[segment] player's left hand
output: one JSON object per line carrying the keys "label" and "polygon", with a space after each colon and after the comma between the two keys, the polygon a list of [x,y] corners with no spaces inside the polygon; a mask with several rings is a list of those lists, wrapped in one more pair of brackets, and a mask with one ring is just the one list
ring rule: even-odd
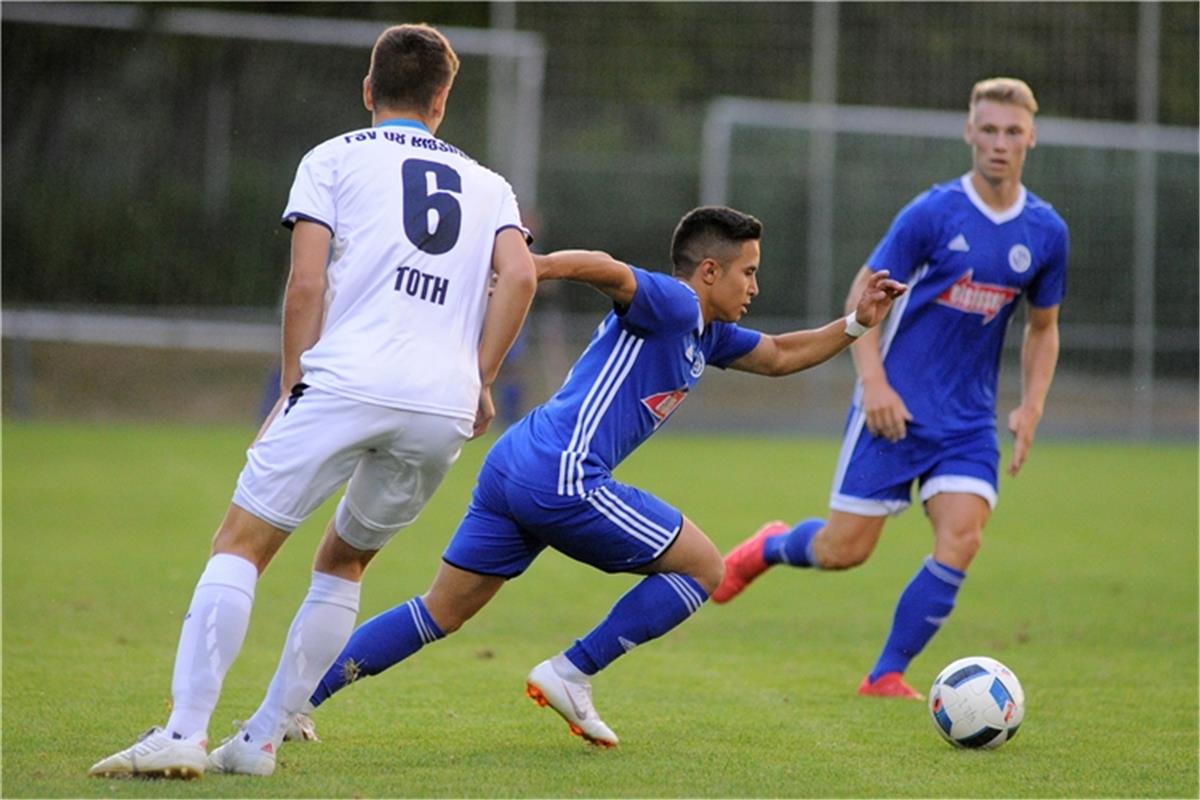
{"label": "player's left hand", "polygon": [[477,438],[487,432],[491,422],[497,414],[491,394],[490,386],[481,387],[479,402],[471,439]]}
{"label": "player's left hand", "polygon": [[864,287],[856,307],[855,318],[860,324],[870,327],[877,325],[887,314],[894,300],[907,292],[907,285],[891,279],[887,270],[879,270],[872,274]]}
{"label": "player's left hand", "polygon": [[1034,438],[1037,426],[1040,421],[1041,414],[1023,406],[1019,406],[1010,413],[1008,420],[1009,430],[1014,434],[1013,455],[1007,470],[1009,476],[1016,477],[1026,460]]}

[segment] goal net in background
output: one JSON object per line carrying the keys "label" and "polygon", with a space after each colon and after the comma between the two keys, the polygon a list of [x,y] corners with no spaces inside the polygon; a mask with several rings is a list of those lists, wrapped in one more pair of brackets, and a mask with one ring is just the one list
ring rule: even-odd
{"label": "goal net in background", "polygon": [[[62,303],[118,302],[133,305],[259,305],[281,291],[289,239],[277,223],[298,161],[313,146],[334,135],[371,124],[359,95],[372,44],[386,23],[219,11],[157,4],[7,4],[3,6],[4,243],[6,300],[52,297]],[[453,98],[454,110],[438,133],[509,177],[523,205],[536,209],[537,163],[545,53],[537,34],[446,26],[445,31],[464,62]]]}
{"label": "goal net in background", "polygon": [[[1026,163],[1025,182],[1067,218],[1072,237],[1069,301],[1064,311],[1062,366],[1118,375],[1145,368],[1177,377],[1195,374],[1197,351],[1195,293],[1188,285],[1196,274],[1197,228],[1178,221],[1199,214],[1196,189],[1199,160],[1196,129],[1045,118],[1039,120],[1039,144]],[[882,107],[825,106],[761,101],[748,98],[717,98],[708,113],[701,177],[702,202],[759,208],[772,231],[771,247],[786,253],[814,253],[817,239],[828,255],[798,261],[788,269],[763,272],[764,291],[784,296],[815,323],[838,310],[856,270],[844,267],[862,263],[902,205],[937,181],[949,180],[964,171],[963,114]],[[1140,353],[1137,326],[1152,327],[1151,347]]]}
{"label": "goal net in background", "polygon": [[[970,155],[957,135],[971,83],[992,74],[1018,74],[1030,80],[1043,106],[1043,140],[1027,166],[1028,184],[1068,218],[1073,249],[1063,324],[1063,357],[1043,431],[1068,435],[1195,436],[1197,357],[1197,8],[1194,4],[750,3],[493,4],[352,5],[347,12],[376,19],[331,19],[297,14],[337,14],[336,6],[151,4],[4,4],[0,9],[3,67],[3,287],[5,414],[164,414],[205,393],[237,399],[204,408],[242,409],[273,361],[277,307],[286,269],[288,235],[277,223],[298,158],[322,139],[367,123],[356,97],[373,37],[389,22],[422,19],[444,28],[464,59],[442,135],[512,180],[541,249],[593,246],[648,268],[664,268],[669,233],[681,214],[701,201],[730,201],[765,220],[763,287],[747,323],[773,332],[832,319],[851,278],[900,207],[918,191],[967,171]],[[853,373],[845,358],[804,376],[777,381],[738,376],[710,378],[673,420],[672,428],[836,433]],[[525,406],[552,392],[605,308],[596,294],[565,286],[538,299],[520,356],[506,372],[523,377]],[[106,359],[127,364],[127,394],[105,403],[103,385],[86,372]],[[802,125],[759,125],[750,109],[767,105],[818,112]],[[219,367],[233,322],[260,326],[244,337],[240,367]],[[190,387],[185,368],[158,374],[167,354],[207,367]],[[727,149],[718,166],[707,144],[722,118]],[[1019,382],[1010,362],[1002,379],[1009,402]],[[91,396],[69,389],[62,375],[95,387]],[[134,327],[116,332],[115,310]],[[72,353],[90,342],[104,355]]]}

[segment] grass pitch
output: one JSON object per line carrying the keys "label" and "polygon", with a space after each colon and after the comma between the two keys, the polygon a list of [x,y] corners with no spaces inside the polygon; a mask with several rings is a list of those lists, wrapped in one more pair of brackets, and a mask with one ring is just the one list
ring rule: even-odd
{"label": "grass pitch", "polygon": [[[10,797],[334,797],[346,796],[591,797],[723,796],[756,797],[1197,797],[1198,787],[1197,453],[1195,447],[1038,443],[1020,479],[1002,479],[1001,500],[953,617],[908,674],[923,690],[945,663],[971,653],[995,656],[1018,673],[1028,696],[1027,719],[1017,739],[994,752],[955,751],[939,739],[922,703],[858,698],[853,691],[880,648],[897,594],[930,548],[927,527],[915,509],[892,521],[873,560],[857,570],[835,575],[777,568],[729,607],[708,607],[673,633],[616,662],[594,685],[597,704],[623,741],[614,752],[588,748],[553,714],[523,697],[523,677],[532,665],[590,629],[634,578],[605,575],[548,552],[464,629],[389,672],[351,687],[325,705],[317,717],[322,743],[284,746],[276,775],[265,780],[214,775],[190,784],[89,779],[89,765],[165,719],[178,627],[252,432],[232,427],[110,427],[7,423],[3,443],[3,796]],[[836,442],[664,436],[642,449],[618,474],[676,504],[725,550],[767,518],[817,516],[825,507]],[[262,580],[243,654],[230,673],[209,734],[215,743],[255,709],[273,671],[290,618],[306,590],[312,552],[330,507],[300,529]],[[424,516],[375,560],[364,586],[362,619],[424,591],[466,502],[484,444],[472,444]]]}

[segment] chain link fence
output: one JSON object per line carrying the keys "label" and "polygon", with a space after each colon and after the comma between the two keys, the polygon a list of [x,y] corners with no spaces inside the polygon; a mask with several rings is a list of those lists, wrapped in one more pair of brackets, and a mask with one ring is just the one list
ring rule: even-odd
{"label": "chain link fence", "polygon": [[[1046,117],[1196,130],[1198,119],[1198,7],[1191,3],[528,3],[382,4],[266,4],[5,4],[0,10],[2,76],[4,308],[131,309],[148,315],[195,316],[248,307],[273,321],[286,270],[288,237],[277,223],[297,161],[314,143],[368,122],[357,96],[372,35],[388,23],[421,20],[458,30],[463,63],[442,135],[485,163],[526,177],[518,193],[539,248],[596,247],[648,268],[665,268],[669,234],[681,214],[702,200],[702,128],[717,97],[962,113],[973,81],[994,74],[1017,74],[1032,83]],[[1079,396],[1113,398],[1093,413],[1089,429],[1113,435],[1192,435],[1196,420],[1198,212],[1196,151],[1153,154],[1153,217],[1148,227],[1135,204],[1142,153],[1060,143],[1036,151],[1026,172],[1030,188],[1060,209],[1072,228],[1073,254],[1064,322],[1063,386],[1080,386]],[[929,185],[967,171],[969,156],[960,142],[871,133],[838,134],[827,233],[811,235],[812,133],[746,128],[735,133],[729,200],[765,220],[763,291],[748,322],[772,330],[818,323],[837,312],[844,289],[898,208]],[[539,298],[524,351],[536,364],[525,404],[551,390],[604,307],[597,295],[566,285]],[[697,425],[827,432],[830,417],[808,426],[795,406],[796,380],[761,386],[762,408],[697,416]],[[13,336],[6,324],[5,402],[14,373],[49,380],[34,350],[11,358]],[[843,364],[813,378],[841,408],[849,383]],[[1156,245],[1149,282],[1132,266],[1147,235]],[[1149,371],[1134,364],[1138,336],[1153,352]],[[811,292],[813,270],[822,270],[828,296]],[[38,390],[21,392],[36,414]],[[1053,431],[1057,386],[1046,425]],[[1010,357],[1004,381],[1016,382]]]}

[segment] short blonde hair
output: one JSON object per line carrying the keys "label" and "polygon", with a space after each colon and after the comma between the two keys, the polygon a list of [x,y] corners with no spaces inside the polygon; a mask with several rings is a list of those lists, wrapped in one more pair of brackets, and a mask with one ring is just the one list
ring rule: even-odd
{"label": "short blonde hair", "polygon": [[975,84],[972,90],[970,99],[969,110],[973,112],[975,107],[978,102],[985,100],[1016,105],[1026,109],[1032,114],[1036,114],[1038,110],[1038,105],[1032,90],[1027,83],[1020,79],[1008,77],[996,77],[983,80]]}

